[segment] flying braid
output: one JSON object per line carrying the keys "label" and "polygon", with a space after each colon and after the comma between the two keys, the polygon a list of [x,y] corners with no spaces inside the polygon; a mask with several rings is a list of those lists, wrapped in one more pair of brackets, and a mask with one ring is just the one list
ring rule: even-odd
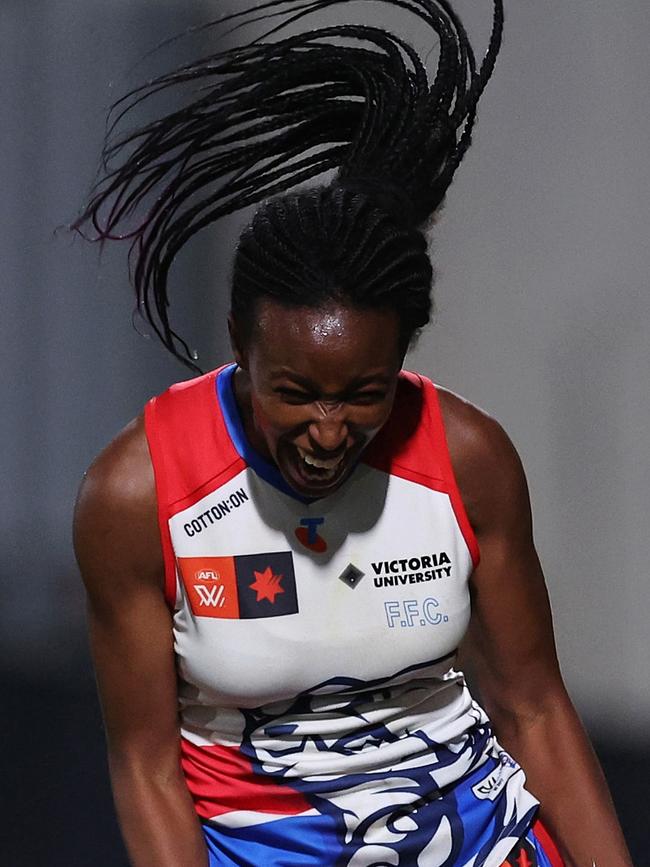
{"label": "flying braid", "polygon": [[[422,228],[438,208],[469,145],[479,99],[492,72],[501,41],[504,0],[493,0],[493,23],[488,49],[479,67],[465,29],[447,0],[379,0],[410,12],[422,21],[440,45],[436,69],[430,75],[422,59],[405,40],[378,27],[347,24],[310,29],[292,36],[282,35],[288,25],[333,5],[348,7],[350,0],[270,0],[203,25],[223,36],[260,21],[274,22],[266,34],[247,43],[217,51],[133,90],[112,107],[112,122],[102,154],[104,173],[74,228],[93,240],[130,239],[132,274],[138,305],[167,349],[191,368],[198,370],[186,343],[169,325],[168,274],[177,253],[200,230],[226,215],[262,203],[237,245],[232,284],[232,314],[244,324],[251,323],[255,299],[267,295],[285,304],[315,306],[335,297],[362,306],[389,306],[399,312],[406,344],[430,318],[432,269]],[[191,102],[135,131],[116,137],[115,130],[125,115],[156,94],[189,83],[198,86]],[[319,177],[322,184],[305,189],[300,186]],[[334,181],[322,186],[326,172],[335,172]]]}

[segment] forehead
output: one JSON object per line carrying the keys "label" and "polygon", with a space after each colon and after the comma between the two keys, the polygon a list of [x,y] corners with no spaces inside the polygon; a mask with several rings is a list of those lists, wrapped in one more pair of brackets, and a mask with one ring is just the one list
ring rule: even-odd
{"label": "forehead", "polygon": [[319,308],[289,307],[265,299],[257,306],[250,348],[268,369],[289,368],[310,377],[332,371],[358,376],[367,375],[374,371],[388,372],[399,368],[401,361],[399,349],[400,342],[399,318],[395,312],[386,308],[360,308],[339,303],[333,303]]}

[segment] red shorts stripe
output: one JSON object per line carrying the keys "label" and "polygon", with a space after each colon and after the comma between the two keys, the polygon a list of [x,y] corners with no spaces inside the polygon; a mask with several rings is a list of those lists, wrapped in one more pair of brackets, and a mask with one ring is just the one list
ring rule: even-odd
{"label": "red shorts stripe", "polygon": [[536,820],[532,828],[535,835],[541,844],[553,867],[565,867],[564,863],[557,847],[540,820]]}

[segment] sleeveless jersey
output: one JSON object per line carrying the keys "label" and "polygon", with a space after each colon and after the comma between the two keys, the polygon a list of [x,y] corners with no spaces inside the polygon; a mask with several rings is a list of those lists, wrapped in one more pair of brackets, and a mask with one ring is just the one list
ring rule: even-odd
{"label": "sleeveless jersey", "polygon": [[524,788],[524,772],[496,741],[485,713],[470,695],[461,672],[454,668],[455,654],[470,617],[468,579],[480,555],[454,479],[435,385],[422,376],[402,372],[391,417],[365,450],[349,478],[333,494],[312,501],[299,496],[248,443],[233,394],[233,365],[175,386],[146,405],[145,424],[154,469],[166,570],[166,594],[171,607],[178,669],[183,770],[215,865],[346,865],[400,865],[434,867],[498,867],[533,824],[539,802]]}

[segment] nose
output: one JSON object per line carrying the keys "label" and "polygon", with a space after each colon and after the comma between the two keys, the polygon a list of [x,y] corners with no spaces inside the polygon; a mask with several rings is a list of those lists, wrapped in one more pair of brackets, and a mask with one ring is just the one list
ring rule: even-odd
{"label": "nose", "polygon": [[348,436],[348,425],[341,404],[327,404],[320,402],[319,407],[319,417],[310,423],[308,430],[311,439],[323,452],[335,452],[343,446]]}

